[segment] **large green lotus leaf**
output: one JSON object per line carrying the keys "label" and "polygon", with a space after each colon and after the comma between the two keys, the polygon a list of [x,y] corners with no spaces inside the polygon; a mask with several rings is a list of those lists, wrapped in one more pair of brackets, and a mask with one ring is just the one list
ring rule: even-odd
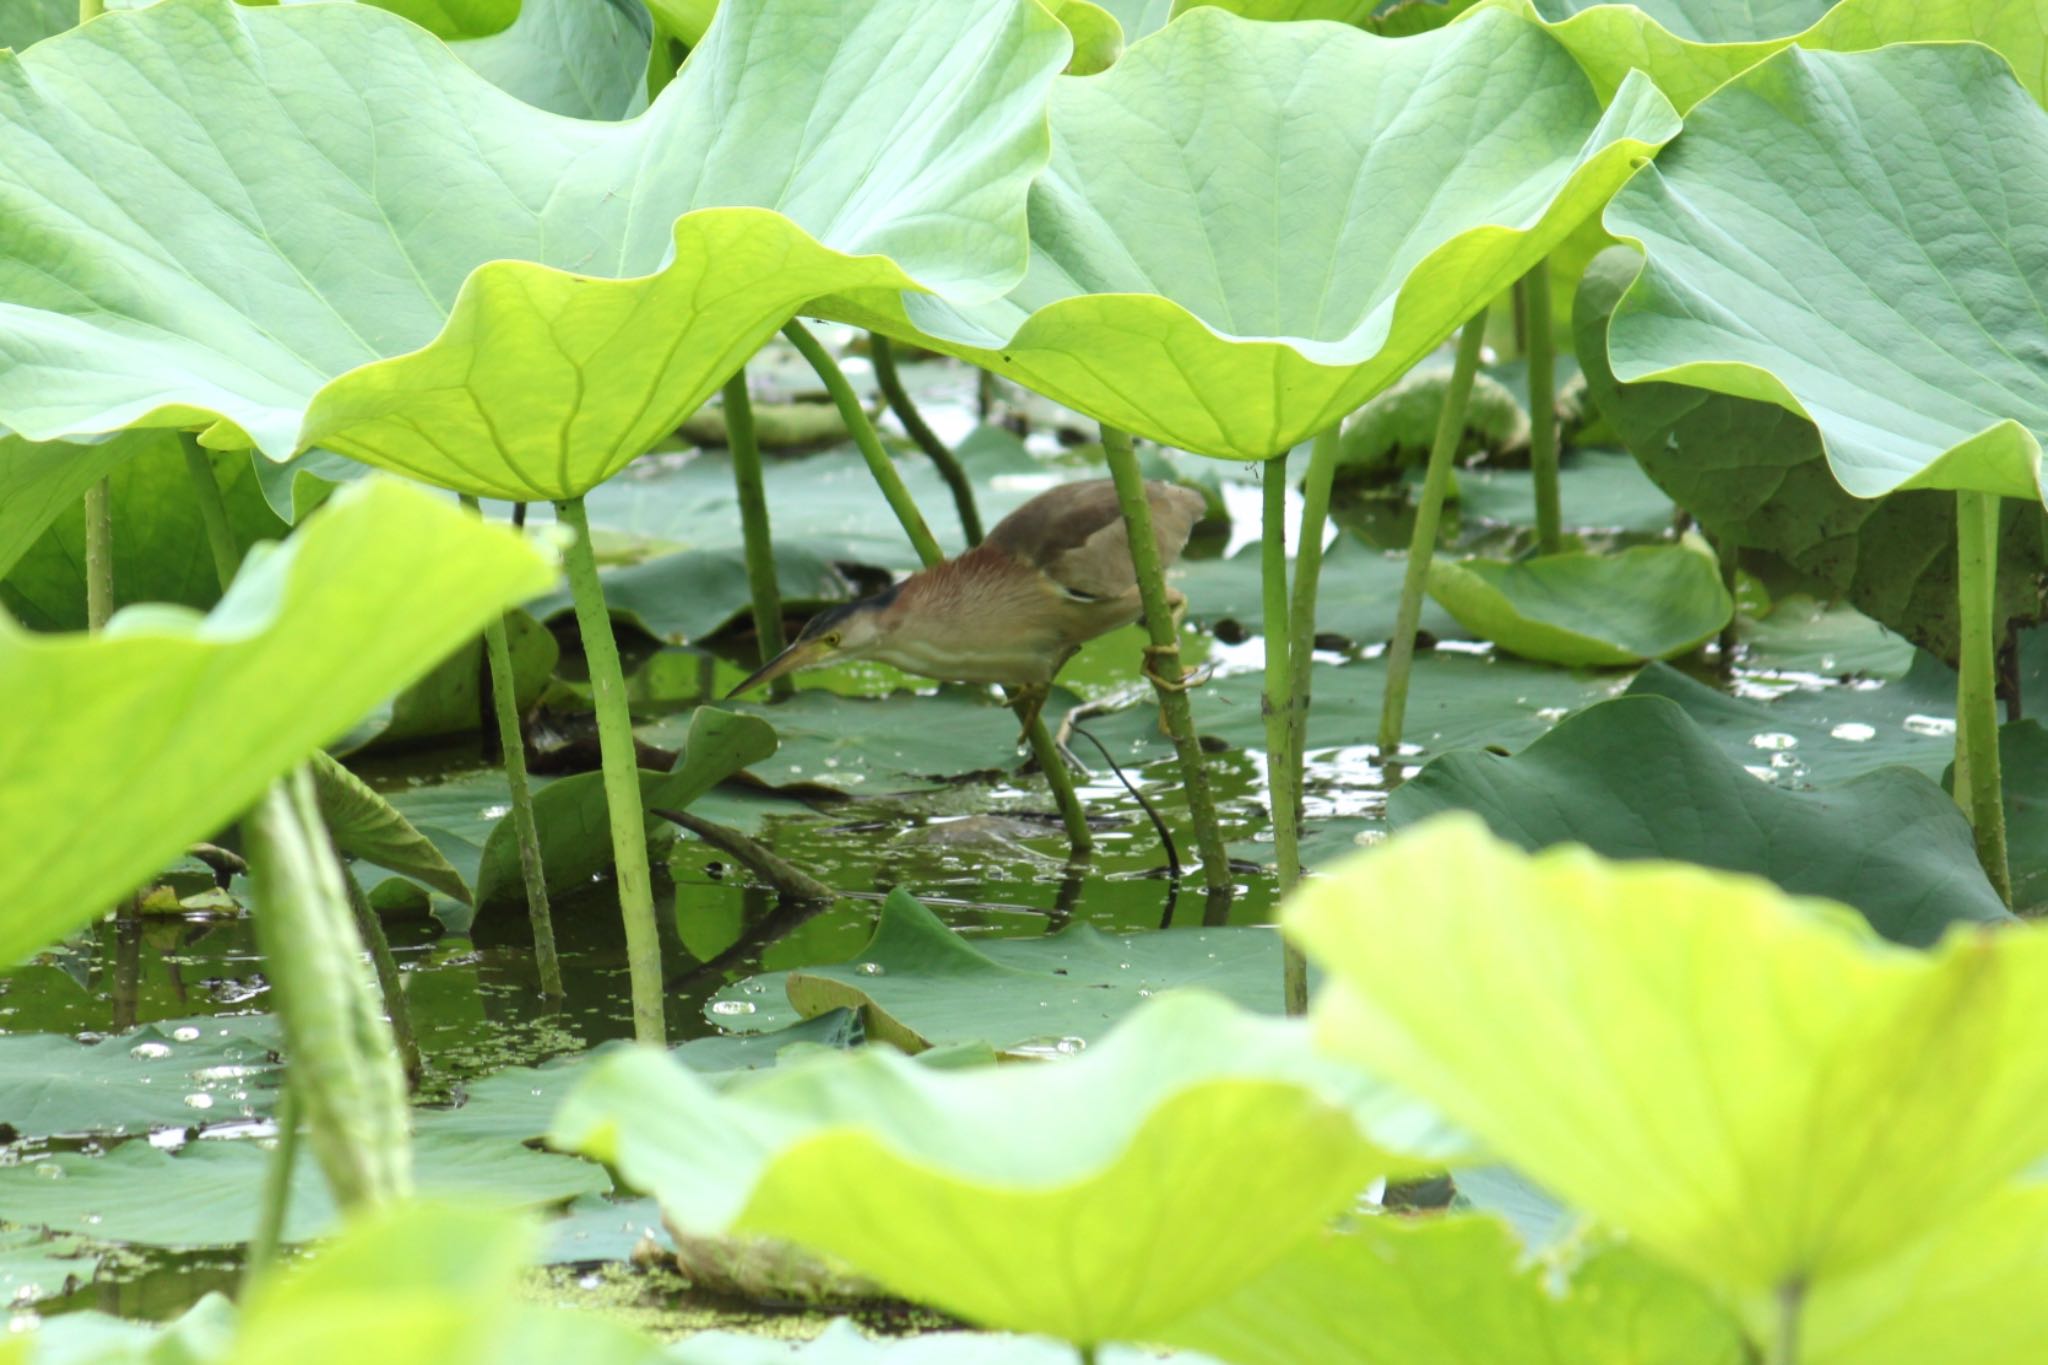
{"label": "large green lotus leaf", "polygon": [[1261,1275],[1160,1332],[1161,1341],[1195,1348],[1240,1365],[1290,1365],[1313,1360],[1355,1365],[1595,1365],[1737,1365],[1750,1359],[1739,1324],[1699,1286],[1622,1247],[1603,1248],[1573,1271],[1566,1287],[1552,1268],[1528,1263],[1510,1230],[1492,1219],[1470,1217],[1407,1219],[1387,1216],[1359,1220],[1355,1228],[1310,1240]]}
{"label": "large green lotus leaf", "polygon": [[1081,922],[1037,939],[968,939],[954,932],[909,893],[899,888],[885,900],[873,937],[853,961],[746,978],[717,992],[706,1010],[723,1027],[752,1031],[775,1029],[846,1006],[860,1011],[867,1035],[909,1050],[982,1041],[1002,1052],[1029,1056],[1079,1051],[1148,999],[1171,988],[1197,987],[1219,993],[1246,1008],[1279,1012],[1280,950],[1276,935],[1262,927],[1240,926],[1109,935]]}
{"label": "large green lotus leaf", "polygon": [[905,294],[898,317],[869,319],[980,364],[1100,420],[1206,456],[1263,460],[1330,426],[1407,370],[1563,239],[1678,127],[1667,102],[1640,79],[1604,110],[1570,56],[1532,24],[1498,13],[1400,42],[1327,26],[1259,23],[1203,7],[1132,48],[1111,72],[1054,90],[1052,163],[1030,190],[1031,271],[1008,297],[982,305]]}
{"label": "large green lotus leaf", "polygon": [[1490,0],[1490,4],[1538,19],[1575,54],[1602,92],[1612,92],[1635,70],[1648,71],[1681,112],[1689,111],[1715,88],[1794,42],[1806,48],[1857,51],[1899,42],[1972,39],[1998,49],[2012,60],[2037,96],[2048,87],[2043,61],[2044,28],[2033,0],[1928,0],[1910,5],[1884,0],[1759,0],[1736,4],[1720,0],[1635,0],[1635,4],[1599,0]]}
{"label": "large green lotus leaf", "polygon": [[552,584],[549,560],[513,534],[477,523],[454,507],[386,479],[345,489],[283,545],[249,555],[229,592],[205,618],[180,607],[130,607],[97,636],[33,636],[0,618],[0,712],[15,718],[0,735],[0,962],[12,962],[95,917],[117,897],[237,816],[273,778],[423,671],[429,661],[509,604]]}
{"label": "large green lotus leaf", "polygon": [[99,1256],[87,1253],[76,1238],[52,1238],[31,1229],[0,1230],[0,1302],[18,1310],[45,1298],[57,1296],[96,1278]]}
{"label": "large green lotus leaf", "polygon": [[91,486],[145,445],[168,444],[172,438],[156,433],[125,433],[98,444],[80,445],[62,442],[34,443],[12,435],[0,436],[0,578],[4,578],[44,531]]}
{"label": "large green lotus leaf", "polygon": [[1871,1267],[1995,1190],[2048,1147],[2048,1060],[2036,1003],[2048,985],[2048,936],[2025,930],[1954,932],[1930,953],[1886,944],[1834,902],[1792,899],[1766,881],[1675,863],[1611,863],[1575,845],[1530,855],[1494,839],[1475,816],[1450,815],[1411,830],[1308,883],[1287,916],[1288,927],[1329,974],[1315,1004],[1318,1041],[1429,1101],[1557,1197],[1620,1228],[1655,1254],[1719,1287],[1763,1295]]}
{"label": "large green lotus leaf", "polygon": [[1608,229],[1647,252],[1646,268],[1614,308],[1607,357],[1620,381],[1664,380],[1779,404],[1816,424],[1830,467],[1847,492],[1869,498],[1904,488],[1968,489],[2040,501],[2040,433],[2048,430],[2048,353],[2043,352],[2031,288],[2048,268],[2048,119],[1996,54],[1970,44],[1899,46],[1853,55],[1786,49],[1696,107],[1669,153],[1617,195],[1605,219]]}
{"label": "large green lotus leaf", "polygon": [[28,1033],[0,1036],[0,1133],[21,1137],[124,1135],[159,1128],[189,1128],[268,1112],[274,1100],[276,1035],[266,1021],[227,1020],[217,1025],[183,1024],[150,1025],[84,1045],[67,1035]]}
{"label": "large green lotus leaf", "polygon": [[1081,1056],[1060,1063],[934,1071],[885,1047],[819,1057],[741,1079],[719,1091],[657,1054],[637,1050],[607,1059],[559,1112],[551,1142],[607,1161],[630,1184],[653,1193],[681,1233],[774,1235],[842,1259],[892,1290],[985,1326],[1045,1333],[1080,1342],[1141,1338],[1267,1266],[1355,1196],[1373,1174],[1414,1168],[1400,1153],[1458,1153],[1463,1143],[1415,1105],[1309,1050],[1304,1024],[1243,1013],[1214,996],[1190,993],[1161,997]]}
{"label": "large green lotus leaf", "polygon": [[1321,20],[1366,27],[1380,5],[1378,0],[1174,0],[1173,12],[1176,17],[1194,9],[1214,6],[1248,18],[1273,22]]}
{"label": "large green lotus leaf", "polygon": [[[226,0],[169,0],[41,43],[0,71],[1,319],[0,421],[36,438],[220,417],[219,444],[252,444],[278,460],[314,445],[474,494],[532,500],[579,495],[655,444],[800,307],[830,291],[931,287],[972,301],[1007,289],[1025,269],[1023,188],[1044,155],[1043,92],[1066,55],[1066,32],[1035,3],[958,6],[930,0],[750,0],[731,4],[648,115],[624,124],[573,123],[528,107],[489,85],[422,31],[363,5],[244,9]],[[100,121],[75,116],[112,92],[118,104]]]}
{"label": "large green lotus leaf", "polygon": [[[1626,452],[1581,448],[1563,456],[1559,479],[1565,528],[1589,532],[1620,532],[1657,536],[1671,528],[1676,511],[1671,498],[1646,477]],[[1513,525],[1532,525],[1534,504],[1534,476],[1529,470],[1480,468],[1458,471],[1456,504],[1463,518]]]}
{"label": "large green lotus leaf", "polygon": [[1687,654],[1715,636],[1730,619],[1734,607],[1713,557],[1688,546],[1649,545],[1606,556],[1573,551],[1521,561],[1435,559],[1429,569],[1428,592],[1474,636],[1492,641],[1524,658],[1576,667],[1620,667]]}
{"label": "large green lotus leaf", "polygon": [[[1393,633],[1405,562],[1347,536],[1334,541],[1327,549],[1317,597],[1315,626],[1318,634],[1364,644],[1388,638]],[[1184,560],[1168,573],[1170,582],[1189,598],[1188,619],[1212,627],[1228,621],[1245,634],[1260,634],[1264,627],[1262,568],[1256,544],[1228,558]],[[1459,637],[1461,627],[1432,602],[1425,602],[1419,628],[1437,640]]]}
{"label": "large green lotus leaf", "polygon": [[14,0],[0,9],[0,46],[18,51],[75,25],[78,17],[78,5],[75,0]]}
{"label": "large green lotus leaf", "polygon": [[502,33],[451,43],[451,49],[473,70],[499,88],[540,109],[574,118],[609,120],[624,119],[643,111],[647,102],[646,77],[651,31],[647,7],[637,0],[521,0],[517,18]]}
{"label": "large green lotus leaf", "polygon": [[[680,551],[600,572],[606,603],[614,619],[629,624],[658,640],[677,644],[707,637],[750,610],[751,598],[743,547]],[[843,601],[848,594],[827,547],[787,541],[778,534],[772,547],[780,600],[786,604]],[[528,606],[543,621],[568,616],[574,607],[565,588]]]}
{"label": "large green lotus leaf", "polygon": [[1900,767],[1885,767],[1819,793],[1788,790],[1760,781],[1725,754],[1680,707],[1661,696],[1623,697],[1585,709],[1511,758],[1474,748],[1439,757],[1389,796],[1388,817],[1397,830],[1454,808],[1479,814],[1496,835],[1531,851],[1562,843],[1582,843],[1606,858],[1667,859],[1765,876],[1790,893],[1828,897],[1858,908],[1880,934],[1903,943],[1927,946],[1956,922],[2008,922],[2012,916],[1980,870],[1969,825],[1954,801],[1928,778]]}
{"label": "large green lotus leaf", "polygon": [[[185,458],[176,438],[164,432],[140,432],[114,437],[101,447],[72,447],[56,442],[32,449],[76,451],[87,466],[98,466],[110,446],[119,458],[99,471],[107,478],[113,526],[113,582],[116,606],[142,602],[168,602],[204,609],[220,599],[219,572],[211,554]],[[38,630],[82,630],[87,624],[83,508],[78,496],[44,509],[55,513],[0,580],[0,602],[25,625]],[[287,530],[262,500],[247,457],[218,453],[211,460],[238,544],[281,538]],[[24,492],[34,499],[60,490],[39,478]]]}
{"label": "large green lotus leaf", "polygon": [[[1843,595],[1857,608],[1952,664],[1957,657],[1956,518],[1952,496],[1935,490],[1899,491],[1875,500],[1851,496],[1830,472],[1816,426],[1776,404],[1670,383],[1618,384],[1608,363],[1608,322],[1616,304],[1641,267],[1641,255],[1621,247],[1597,257],[1583,278],[1574,315],[1577,351],[1593,400],[1652,478],[1726,548],[1766,550]],[[2003,622],[2032,622],[2045,612],[2040,580],[2048,571],[2048,516],[2031,502],[2002,502],[1996,611]]]}
{"label": "large green lotus leaf", "polygon": [[[171,1154],[142,1141],[127,1141],[101,1156],[64,1152],[0,1170],[0,1197],[12,1222],[113,1240],[160,1246],[228,1246],[247,1241],[257,1224],[270,1147],[250,1140],[198,1140]],[[421,1128],[414,1141],[415,1183],[429,1197],[463,1197],[504,1207],[537,1207],[612,1188],[603,1168],[570,1157],[534,1151],[514,1141],[474,1139]],[[314,1163],[302,1161],[296,1164],[284,1239],[297,1243],[330,1234],[339,1220],[327,1186]]]}

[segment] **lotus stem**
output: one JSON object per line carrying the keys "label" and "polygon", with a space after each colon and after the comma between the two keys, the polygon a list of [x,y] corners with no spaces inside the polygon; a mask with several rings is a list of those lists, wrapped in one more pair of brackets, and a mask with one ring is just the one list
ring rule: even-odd
{"label": "lotus stem", "polygon": [[1546,555],[1559,553],[1562,544],[1555,387],[1555,340],[1552,321],[1548,258],[1533,266],[1521,281],[1530,419],[1530,456],[1534,487],[1538,552]]}
{"label": "lotus stem", "polygon": [[79,0],[78,12],[80,25],[105,13],[105,5],[104,0]]}
{"label": "lotus stem", "polygon": [[1180,659],[1177,615],[1170,604],[1144,480],[1128,433],[1105,425],[1100,432],[1120,504],[1151,645],[1147,653],[1147,672],[1153,682],[1165,722],[1179,759],[1189,813],[1202,859],[1204,882],[1211,892],[1220,893],[1232,887],[1231,872],[1208,782],[1205,759],[1199,742]]}
{"label": "lotus stem", "polygon": [[84,497],[84,527],[87,624],[92,632],[104,629],[114,610],[113,561],[111,494],[109,479],[103,477],[88,488]]}
{"label": "lotus stem", "polygon": [[1262,584],[1262,611],[1265,633],[1263,715],[1267,744],[1268,805],[1274,828],[1277,864],[1281,888],[1291,888],[1299,873],[1299,800],[1294,791],[1288,706],[1293,647],[1285,549],[1285,520],[1287,493],[1286,455],[1268,459],[1261,469],[1263,489],[1261,552]]}
{"label": "lotus stem", "polygon": [[244,1251],[243,1287],[253,1282],[275,1261],[289,1212],[292,1182],[299,1144],[299,1113],[294,1088],[288,1080],[280,1086],[274,1112],[278,1135],[266,1167],[257,1224]]}
{"label": "lotus stem", "polygon": [[837,362],[799,320],[793,320],[782,330],[823,382],[883,494],[912,543],[922,563],[929,567],[945,557],[901,478],[861,403]]}
{"label": "lotus stem", "polygon": [[338,1205],[347,1212],[400,1198],[410,1190],[410,1142],[406,1092],[391,1029],[378,1009],[362,967],[364,947],[350,909],[342,872],[320,818],[310,770],[302,766],[274,784],[243,821],[258,931],[283,1028],[290,1081],[308,1121],[310,1141]]}
{"label": "lotus stem", "polygon": [[422,1060],[411,1018],[402,976],[379,917],[352,872],[343,867],[342,877],[356,928],[367,949],[384,1004],[398,1058],[409,1087],[416,1087],[423,1073]]}
{"label": "lotus stem", "polygon": [[1777,1318],[1772,1340],[1766,1358],[1766,1365],[1798,1365],[1801,1353],[1801,1327],[1805,1297],[1805,1286],[1797,1281],[1790,1281],[1780,1287],[1777,1293]]}
{"label": "lotus stem", "polygon": [[180,433],[180,442],[221,589],[225,592],[238,571],[242,556],[235,539],[211,457],[192,433]]}
{"label": "lotus stem", "polygon": [[870,332],[870,352],[879,386],[890,408],[911,438],[929,457],[951,491],[966,542],[970,546],[979,545],[984,533],[971,483],[953,450],[942,441],[925,421],[898,374],[891,340],[882,333]]}
{"label": "lotus stem", "polygon": [[[744,365],[723,387],[723,409],[742,526],[744,550],[758,645],[758,664],[763,665],[780,653],[786,644],[761,457]],[[786,675],[773,681],[770,694],[781,699],[794,695],[794,680]]]}
{"label": "lotus stem", "polygon": [[598,573],[584,501],[581,496],[556,503],[558,518],[573,532],[575,540],[565,551],[565,562],[593,693],[621,909],[626,935],[635,1037],[641,1044],[664,1046],[666,1037],[660,942],[653,908],[650,867],[635,745],[622,668]]}
{"label": "lotus stem", "polygon": [[1995,593],[2000,506],[1998,495],[1961,491],[1957,492],[1958,536],[1959,671],[1954,795],[1972,822],[1978,854],[1988,878],[2009,906],[2011,894],[2000,766],[1999,723],[1996,694]]}
{"label": "lotus stem", "polygon": [[[782,330],[825,384],[876,481],[923,565],[930,567],[945,557],[879,438],[872,423],[836,361],[799,320],[793,320]],[[1045,778],[1063,822],[1073,854],[1078,857],[1092,851],[1093,840],[1066,764],[1041,717],[1032,719],[1026,730],[1035,759]],[[1013,695],[1010,703],[1021,719],[1030,714],[1028,706]]]}
{"label": "lotus stem", "polygon": [[1408,553],[1394,634],[1387,652],[1387,670],[1378,745],[1382,764],[1393,782],[1400,777],[1400,750],[1408,691],[1423,599],[1455,453],[1465,425],[1466,410],[1484,339],[1487,313],[1484,308],[1465,324],[1435,433]]}

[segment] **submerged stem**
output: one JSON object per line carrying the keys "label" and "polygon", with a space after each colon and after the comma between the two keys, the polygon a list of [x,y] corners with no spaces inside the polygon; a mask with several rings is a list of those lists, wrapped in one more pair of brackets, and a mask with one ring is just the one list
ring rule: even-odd
{"label": "submerged stem", "polygon": [[1534,486],[1538,553],[1558,554],[1562,544],[1555,387],[1555,339],[1553,334],[1548,259],[1534,265],[1522,280],[1529,409],[1531,421],[1530,455]]}
{"label": "submerged stem", "polygon": [[[723,387],[723,408],[736,492],[742,521],[743,543],[759,652],[758,663],[763,666],[781,652],[785,644],[781,608],[762,464],[744,365]],[[786,675],[771,683],[772,696],[787,697],[794,694],[794,680]]]}
{"label": "submerged stem", "polygon": [[925,420],[898,375],[891,340],[879,332],[870,332],[870,352],[878,383],[891,409],[913,441],[928,455],[951,491],[966,542],[970,546],[979,545],[984,533],[971,483],[953,450],[940,439]]}
{"label": "submerged stem", "polygon": [[1465,324],[1432,446],[1406,564],[1394,635],[1389,645],[1382,715],[1378,739],[1381,762],[1391,780],[1398,780],[1406,702],[1423,599],[1455,453],[1465,425],[1466,411],[1485,331],[1487,312],[1483,309]]}
{"label": "submerged stem", "polygon": [[565,563],[591,681],[622,916],[626,936],[635,1036],[643,1044],[663,1045],[666,1037],[660,944],[654,910],[639,772],[623,674],[591,544],[589,523],[582,497],[556,502],[557,516],[576,537],[565,550]]}
{"label": "submerged stem", "polygon": [[84,531],[87,624],[90,631],[102,630],[113,613],[114,605],[111,493],[109,480],[103,477],[87,489],[84,498]]}
{"label": "submerged stem", "polygon": [[[552,922],[551,907],[526,760],[524,734],[505,619],[501,614],[486,623],[484,635],[495,722],[499,736],[500,758],[510,793],[510,806],[542,993],[551,1000],[563,998],[565,989]],[[478,500],[464,494],[461,504],[474,514],[479,514]]]}
{"label": "submerged stem", "polygon": [[1217,893],[1231,887],[1231,873],[1208,782],[1206,765],[1195,726],[1180,660],[1177,617],[1170,604],[1145,483],[1128,433],[1104,425],[1102,439],[1124,519],[1131,558],[1152,646],[1145,653],[1163,716],[1178,756],[1188,807],[1202,861],[1205,886]]}
{"label": "submerged stem", "polygon": [[2009,905],[2011,894],[2000,766],[1995,648],[1996,631],[1995,590],[2000,499],[1994,494],[1960,491],[1956,494],[1958,522],[1959,677],[1957,711],[1957,750],[1954,779],[1955,797],[1972,821],[1979,858],[1990,881]]}

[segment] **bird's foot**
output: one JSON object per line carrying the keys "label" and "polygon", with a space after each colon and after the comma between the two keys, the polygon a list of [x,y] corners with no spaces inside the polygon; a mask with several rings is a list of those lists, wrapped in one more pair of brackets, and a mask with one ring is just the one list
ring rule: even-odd
{"label": "bird's foot", "polygon": [[[1189,671],[1181,668],[1178,642],[1164,645],[1151,644],[1144,647],[1144,663],[1141,672],[1154,686],[1164,691],[1184,693],[1208,680],[1208,670]],[[1159,670],[1162,664],[1172,669],[1175,676],[1169,678]]]}
{"label": "bird's foot", "polygon": [[1042,684],[1012,686],[1007,693],[1021,725],[1017,743],[1026,746],[1030,744],[1033,729],[1039,720],[1050,693],[1050,685]]}

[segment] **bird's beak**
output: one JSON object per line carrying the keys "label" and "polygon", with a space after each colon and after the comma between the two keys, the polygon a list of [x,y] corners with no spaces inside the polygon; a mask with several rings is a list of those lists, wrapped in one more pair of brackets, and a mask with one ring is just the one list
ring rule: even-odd
{"label": "bird's beak", "polygon": [[732,689],[725,697],[730,700],[785,675],[827,661],[832,651],[818,640],[800,640],[785,649],[771,660]]}

